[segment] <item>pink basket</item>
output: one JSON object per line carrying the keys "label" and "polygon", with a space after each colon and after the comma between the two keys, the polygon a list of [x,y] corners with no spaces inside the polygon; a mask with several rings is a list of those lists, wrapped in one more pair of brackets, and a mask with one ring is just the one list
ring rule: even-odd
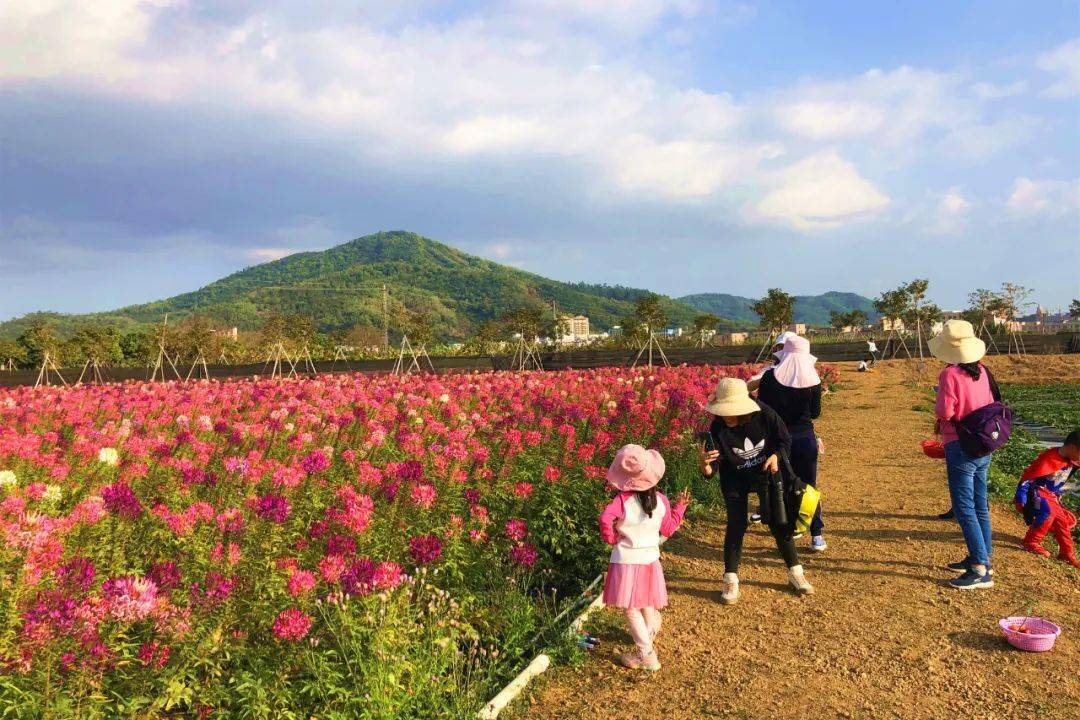
{"label": "pink basket", "polygon": [[[1032,617],[1009,617],[999,620],[999,626],[1003,632],[1007,641],[1013,646],[1024,651],[1035,652],[1042,652],[1049,651],[1062,631],[1056,624],[1045,619]],[[1023,633],[1009,629],[1011,625],[1025,625],[1029,632]]]}

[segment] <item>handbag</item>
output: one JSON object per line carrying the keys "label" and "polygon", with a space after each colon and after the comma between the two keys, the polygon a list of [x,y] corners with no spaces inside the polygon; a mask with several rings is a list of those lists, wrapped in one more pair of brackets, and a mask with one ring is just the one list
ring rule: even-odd
{"label": "handbag", "polygon": [[1012,410],[1002,399],[998,385],[987,367],[982,366],[990,386],[992,396],[994,401],[971,412],[960,420],[953,422],[962,450],[971,457],[982,457],[995,451],[1005,444],[1011,435],[1013,418]]}

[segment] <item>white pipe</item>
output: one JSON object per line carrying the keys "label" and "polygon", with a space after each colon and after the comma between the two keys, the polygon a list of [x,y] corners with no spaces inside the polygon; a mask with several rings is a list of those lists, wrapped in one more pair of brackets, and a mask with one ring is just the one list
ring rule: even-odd
{"label": "white pipe", "polygon": [[540,654],[513,680],[499,693],[493,698],[488,703],[478,714],[479,720],[494,720],[506,706],[516,698],[533,678],[547,670],[550,665],[550,658],[545,654]]}
{"label": "white pipe", "polygon": [[[480,711],[477,716],[481,720],[493,720],[498,717],[501,711],[521,693],[532,679],[547,670],[550,665],[550,658],[545,654],[540,654],[513,680]],[[571,632],[578,632],[592,611],[604,605],[602,595],[598,595],[570,625]],[[588,587],[589,590],[594,586],[595,582]]]}

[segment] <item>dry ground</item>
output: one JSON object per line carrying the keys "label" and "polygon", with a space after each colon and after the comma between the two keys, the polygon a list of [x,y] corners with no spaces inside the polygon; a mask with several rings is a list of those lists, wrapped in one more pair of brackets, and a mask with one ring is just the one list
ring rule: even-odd
{"label": "dry ground", "polygon": [[[610,608],[594,623],[604,642],[583,667],[556,668],[522,696],[513,713],[527,718],[765,718],[813,720],[832,718],[1080,718],[1080,573],[1058,562],[1047,561],[1017,549],[1024,527],[1018,515],[1003,503],[994,508],[996,588],[962,593],[944,585],[951,575],[940,567],[965,555],[957,525],[933,517],[949,505],[942,462],[922,457],[917,443],[930,435],[931,417],[921,410],[926,398],[912,383],[916,369],[899,361],[868,375],[842,367],[844,389],[830,397],[817,427],[828,448],[820,468],[829,550],[821,555],[801,554],[818,594],[800,599],[788,591],[783,565],[760,527],[748,535],[741,574],[742,599],[736,607],[719,604],[723,527],[717,522],[699,518],[666,546],[664,557],[671,597],[658,647],[664,668],[654,675],[625,670],[614,664],[615,654],[629,648],[630,640]],[[1034,654],[1018,652],[1003,643],[996,620],[1033,607],[1066,628],[1052,653]],[[1045,381],[1080,378],[1080,358],[1059,356],[1018,363],[1005,358],[992,363],[1000,380]],[[922,376],[931,383],[937,365],[932,361]]]}

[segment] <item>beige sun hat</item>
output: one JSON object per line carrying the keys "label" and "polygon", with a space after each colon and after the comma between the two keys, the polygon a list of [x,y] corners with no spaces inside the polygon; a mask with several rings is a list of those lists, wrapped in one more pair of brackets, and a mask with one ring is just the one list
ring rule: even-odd
{"label": "beige sun hat", "polygon": [[976,336],[972,324],[967,321],[954,319],[945,322],[941,333],[929,340],[928,345],[930,352],[938,359],[950,364],[960,364],[978,362],[986,353],[986,343]]}
{"label": "beige sun hat", "polygon": [[716,416],[729,417],[751,414],[760,410],[758,404],[750,397],[746,382],[741,379],[730,377],[720,379],[713,394],[709,398],[706,408],[708,412]]}

